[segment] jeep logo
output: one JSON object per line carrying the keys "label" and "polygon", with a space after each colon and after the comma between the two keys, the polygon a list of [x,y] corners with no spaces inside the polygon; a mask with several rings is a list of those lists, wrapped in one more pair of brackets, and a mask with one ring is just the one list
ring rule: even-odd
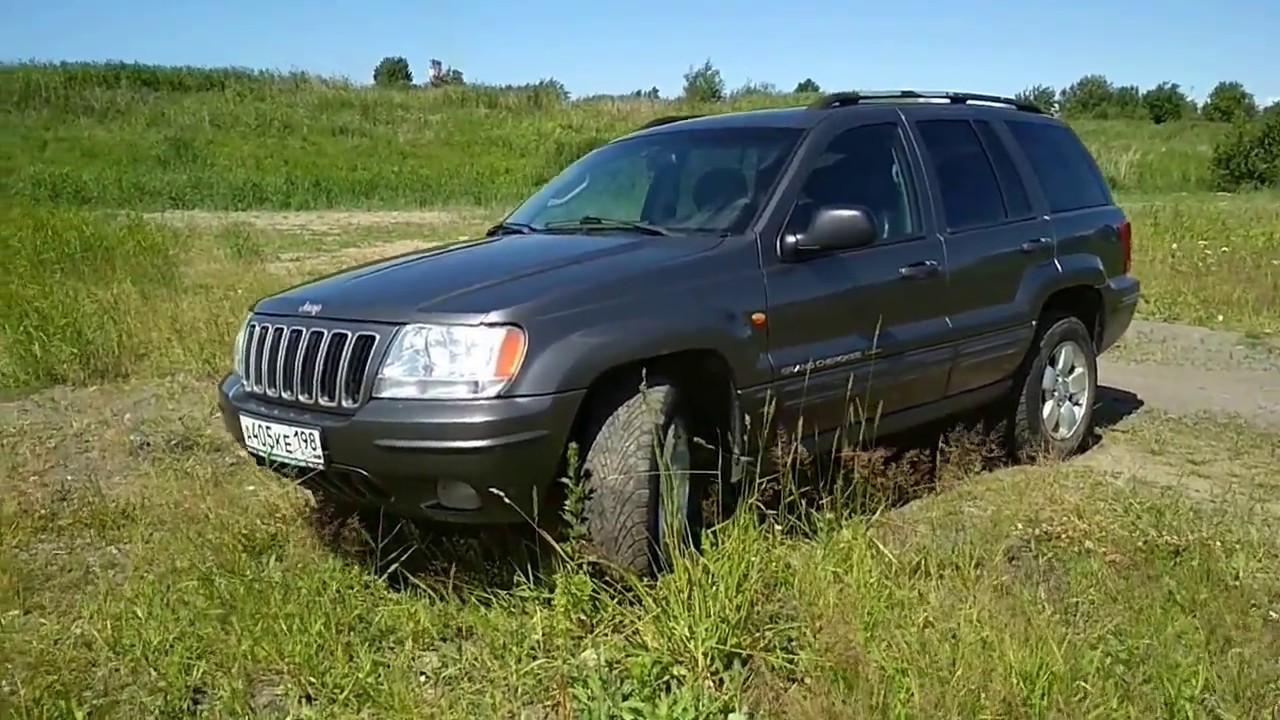
{"label": "jeep logo", "polygon": [[307,301],[298,308],[298,312],[306,315],[313,316],[317,315],[322,310],[322,305],[318,303],[314,303]]}

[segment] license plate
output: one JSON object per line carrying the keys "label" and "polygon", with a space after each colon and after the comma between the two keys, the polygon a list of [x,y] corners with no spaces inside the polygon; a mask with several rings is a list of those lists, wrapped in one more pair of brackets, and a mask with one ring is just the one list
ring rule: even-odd
{"label": "license plate", "polygon": [[240,420],[246,447],[252,453],[263,457],[269,461],[281,462],[310,468],[323,469],[325,465],[321,441],[321,434],[318,429],[271,422],[241,414]]}

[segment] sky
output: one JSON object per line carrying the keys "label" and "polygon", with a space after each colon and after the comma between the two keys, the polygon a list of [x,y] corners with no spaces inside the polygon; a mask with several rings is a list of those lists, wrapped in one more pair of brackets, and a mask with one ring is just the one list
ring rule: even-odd
{"label": "sky", "polygon": [[508,84],[555,77],[577,96],[658,87],[664,96],[678,94],[688,68],[710,59],[731,89],[748,81],[770,82],[787,91],[807,76],[826,90],[911,88],[1012,94],[1037,82],[1061,88],[1087,73],[1103,73],[1116,83],[1146,87],[1170,79],[1201,100],[1218,80],[1238,79],[1263,102],[1280,96],[1280,0],[1164,0],[1160,2],[995,0],[932,3],[921,0],[791,0],[786,2],[683,0],[600,1],[596,0],[473,0],[357,2],[350,0],[0,0],[0,60],[122,60],[164,64],[229,65],[309,71],[370,82],[372,69],[384,55],[404,55],[419,79],[425,79],[431,57],[461,70],[468,81]]}

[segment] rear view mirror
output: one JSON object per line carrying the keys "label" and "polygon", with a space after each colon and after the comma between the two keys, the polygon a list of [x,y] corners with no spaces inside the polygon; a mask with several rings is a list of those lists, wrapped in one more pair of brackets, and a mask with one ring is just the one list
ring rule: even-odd
{"label": "rear view mirror", "polygon": [[808,251],[836,252],[864,247],[873,244],[878,238],[877,225],[870,210],[862,206],[848,205],[826,205],[817,210],[805,231],[794,239],[795,250]]}

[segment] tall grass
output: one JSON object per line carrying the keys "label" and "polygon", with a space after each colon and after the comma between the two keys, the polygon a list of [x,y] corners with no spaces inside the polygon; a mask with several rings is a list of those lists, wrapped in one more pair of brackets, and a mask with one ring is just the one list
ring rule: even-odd
{"label": "tall grass", "polygon": [[[280,209],[507,204],[518,200],[589,148],[627,132],[660,114],[712,112],[803,104],[811,95],[750,95],[708,107],[642,99],[564,102],[551,85],[533,85],[520,90],[474,87],[406,91],[360,88],[306,75],[284,75],[236,69],[155,68],[148,66],[23,65],[0,68],[0,95],[17,98],[0,111],[0,188],[13,197],[77,207],[160,209]],[[1155,126],[1144,122],[1096,121],[1075,124],[1118,190],[1137,192],[1188,191],[1207,188],[1209,155],[1220,128],[1204,122]]]}
{"label": "tall grass", "polygon": [[263,276],[249,261],[261,252],[251,236],[234,230],[212,235],[158,226],[135,216],[109,217],[87,212],[0,205],[0,314],[0,391],[13,391],[58,384],[88,384],[146,374],[216,371],[226,366],[226,340],[256,294],[280,284]]}

